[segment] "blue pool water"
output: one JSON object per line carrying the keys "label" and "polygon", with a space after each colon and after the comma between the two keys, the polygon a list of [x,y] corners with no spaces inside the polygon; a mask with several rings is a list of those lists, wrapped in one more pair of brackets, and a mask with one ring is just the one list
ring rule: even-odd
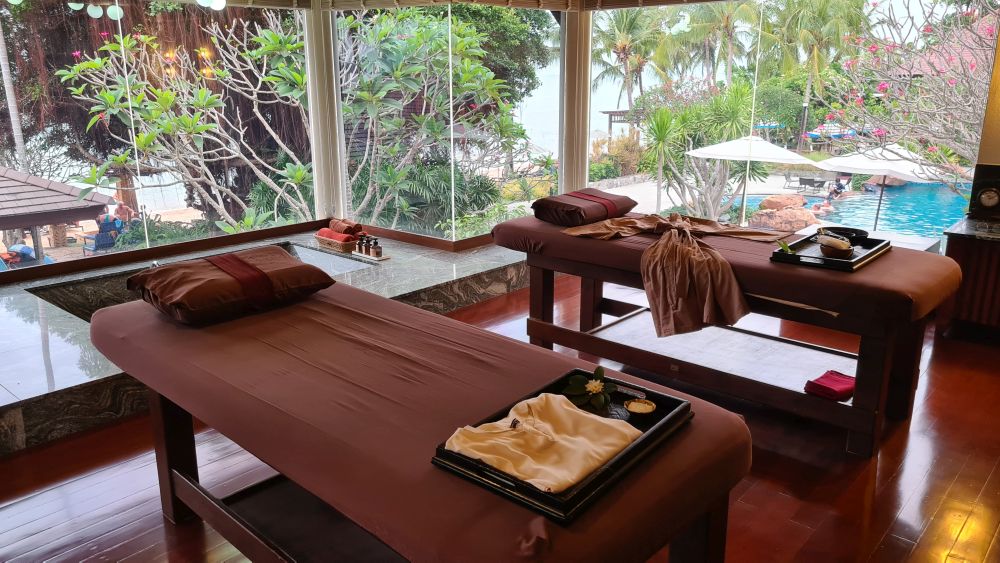
{"label": "blue pool water", "polygon": [[[878,223],[877,230],[928,237],[940,237],[945,229],[964,217],[968,207],[969,185],[960,186],[957,194],[947,184],[933,183],[911,183],[900,186],[886,188]],[[823,220],[851,227],[874,230],[874,222],[878,199],[878,193],[852,193],[832,202],[835,211],[819,218]],[[756,210],[765,196],[751,194],[748,198],[748,210]],[[809,206],[821,201],[822,197],[806,196]]]}

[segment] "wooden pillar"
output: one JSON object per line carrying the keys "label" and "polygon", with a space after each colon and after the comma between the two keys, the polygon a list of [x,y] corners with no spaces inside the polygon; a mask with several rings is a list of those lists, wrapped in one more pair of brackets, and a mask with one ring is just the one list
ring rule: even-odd
{"label": "wooden pillar", "polygon": [[603,281],[589,278],[581,278],[580,307],[580,332],[586,332],[592,330],[602,324],[602,317],[601,304],[603,297]]}
{"label": "wooden pillar", "polygon": [[916,388],[918,384],[922,351],[926,329],[928,322],[926,318],[909,324],[902,328],[898,334],[892,356],[891,374],[886,407],[886,417],[893,420],[904,420],[909,418],[912,412]]}
{"label": "wooden pillar", "polygon": [[35,257],[39,265],[43,263],[44,253],[39,226],[32,226],[30,229]]}
{"label": "wooden pillar", "polygon": [[592,17],[590,12],[564,12],[562,16],[562,107],[560,123],[562,140],[559,155],[559,191],[563,193],[586,188],[588,181],[589,128],[591,81],[591,33]]}
{"label": "wooden pillar", "polygon": [[173,523],[177,523],[196,518],[196,514],[178,498],[174,481],[173,471],[177,471],[193,481],[198,482],[198,469],[194,438],[193,419],[189,413],[155,391],[149,390],[150,414],[154,432],[154,443],[162,509],[165,517]]}
{"label": "wooden pillar", "polygon": [[669,556],[670,563],[685,563],[689,562],[710,563],[723,563],[725,559],[726,538],[728,525],[728,493],[709,507],[707,511],[690,524],[670,543]]}
{"label": "wooden pillar", "polygon": [[860,344],[856,377],[856,387],[852,406],[871,416],[869,429],[862,431],[849,430],[847,448],[847,452],[866,457],[871,457],[877,451],[885,419],[885,413],[895,336],[894,334],[863,335]]}
{"label": "wooden pillar", "polygon": [[[554,315],[554,272],[537,266],[529,266],[529,279],[530,289],[529,318],[547,323],[552,323]],[[530,343],[548,349],[553,349],[553,343],[536,337],[530,337]]]}
{"label": "wooden pillar", "polygon": [[335,216],[347,218],[353,213],[349,208],[351,200],[346,182],[346,170],[347,164],[342,114],[339,110],[341,99],[340,85],[337,76],[339,63],[337,53],[336,27],[331,11],[324,8],[323,0],[310,0],[304,3],[312,8],[304,11],[305,22],[304,37],[309,109],[308,115],[311,132],[311,159],[313,167],[314,205],[315,219],[322,219]]}

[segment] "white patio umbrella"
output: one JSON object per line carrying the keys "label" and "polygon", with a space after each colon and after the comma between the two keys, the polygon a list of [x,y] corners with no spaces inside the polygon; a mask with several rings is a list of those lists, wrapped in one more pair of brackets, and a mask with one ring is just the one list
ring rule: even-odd
{"label": "white patio umbrella", "polygon": [[829,171],[882,176],[883,182],[879,184],[880,190],[873,229],[876,230],[882,204],[885,185],[885,176],[890,176],[910,182],[935,182],[943,179],[931,169],[920,164],[920,156],[896,144],[889,145],[869,148],[845,155],[834,157],[816,163],[817,167]]}
{"label": "white patio umbrella", "polygon": [[[751,162],[752,161],[816,166],[815,162],[799,154],[769,142],[757,136],[746,136],[737,139],[688,151],[686,154],[698,158]],[[747,179],[745,174],[742,184],[741,197],[742,207],[740,224],[744,224],[746,219],[746,201]]]}

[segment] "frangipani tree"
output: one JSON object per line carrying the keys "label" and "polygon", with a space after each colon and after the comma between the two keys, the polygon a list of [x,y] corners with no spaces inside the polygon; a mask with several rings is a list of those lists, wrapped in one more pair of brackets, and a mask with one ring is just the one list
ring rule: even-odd
{"label": "frangipani tree", "polygon": [[484,210],[499,199],[499,189],[493,181],[479,175],[480,171],[510,169],[509,162],[528,153],[525,130],[513,117],[513,106],[505,101],[507,86],[484,65],[483,35],[467,23],[436,16],[417,9],[354,13],[338,19],[340,63],[349,181],[354,190],[354,215],[363,221],[395,227],[403,220],[426,228],[450,218],[451,190],[455,189],[455,216]]}
{"label": "frangipani tree", "polygon": [[914,151],[922,164],[936,167],[942,175],[970,179],[965,167],[976,161],[988,94],[1000,13],[997,4],[988,0],[974,0],[963,7],[947,2],[924,3],[919,9],[912,5],[901,7],[888,3],[872,8],[871,18],[880,23],[871,34],[848,38],[855,46],[854,55],[843,63],[844,81],[837,85],[838,93],[826,118],[862,133],[856,140],[845,142],[847,150],[853,150],[857,144],[898,144]]}
{"label": "frangipani tree", "polygon": [[[238,19],[225,26],[213,22],[202,28],[211,41],[198,49],[162,46],[156,36],[141,34],[108,37],[95,54],[78,53],[78,62],[58,73],[75,98],[91,110],[90,128],[103,128],[126,148],[102,165],[95,165],[84,180],[96,186],[113,176],[141,172],[143,188],[156,187],[149,178],[160,175],[183,182],[199,206],[208,209],[230,228],[240,230],[278,208],[282,219],[306,220],[312,218],[312,170],[309,161],[309,129],[301,14],[266,10],[253,21]],[[500,197],[495,183],[474,177],[477,169],[500,169],[528,147],[524,130],[514,119],[512,106],[505,101],[506,86],[483,63],[482,35],[469,25],[416,9],[353,12],[338,18],[340,77],[354,215],[362,221],[391,226],[409,218],[432,226],[452,213],[440,204],[450,200],[453,185],[459,214],[485,209]],[[445,163],[428,170],[430,162]],[[457,181],[450,180],[453,163]],[[452,135],[456,154],[452,164]]]}
{"label": "frangipani tree", "polygon": [[[143,176],[166,175],[168,184],[179,180],[191,191],[196,202],[211,209],[225,224],[237,227],[249,204],[233,188],[232,180],[235,174],[250,174],[299,220],[311,219],[311,166],[308,162],[308,147],[294,146],[286,138],[287,129],[274,125],[273,108],[278,105],[293,107],[306,123],[304,55],[299,14],[287,15],[266,11],[261,22],[238,21],[225,28],[214,22],[204,28],[212,44],[192,50],[182,46],[162,48],[156,36],[137,33],[108,37],[94,54],[74,53],[79,62],[57,73],[76,99],[90,108],[91,118],[87,128],[101,127],[128,149],[113,156],[105,165],[94,167],[86,181],[96,186],[106,181],[104,171],[118,176],[136,171]],[[249,102],[249,113],[227,107],[226,96],[241,96]],[[275,152],[285,155],[284,166],[276,166]],[[253,142],[247,137],[251,127],[256,137]],[[147,180],[141,187],[157,187]],[[267,142],[259,142],[261,133]]]}

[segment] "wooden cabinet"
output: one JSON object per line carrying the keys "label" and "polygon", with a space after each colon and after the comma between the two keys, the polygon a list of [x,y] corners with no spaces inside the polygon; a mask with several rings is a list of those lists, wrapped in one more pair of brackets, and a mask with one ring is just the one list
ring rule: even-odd
{"label": "wooden cabinet", "polygon": [[946,231],[947,239],[946,255],[956,261],[962,267],[963,281],[952,305],[944,316],[943,322],[954,325],[958,324],[996,329],[1000,329],[1000,222],[980,221],[965,219]]}

